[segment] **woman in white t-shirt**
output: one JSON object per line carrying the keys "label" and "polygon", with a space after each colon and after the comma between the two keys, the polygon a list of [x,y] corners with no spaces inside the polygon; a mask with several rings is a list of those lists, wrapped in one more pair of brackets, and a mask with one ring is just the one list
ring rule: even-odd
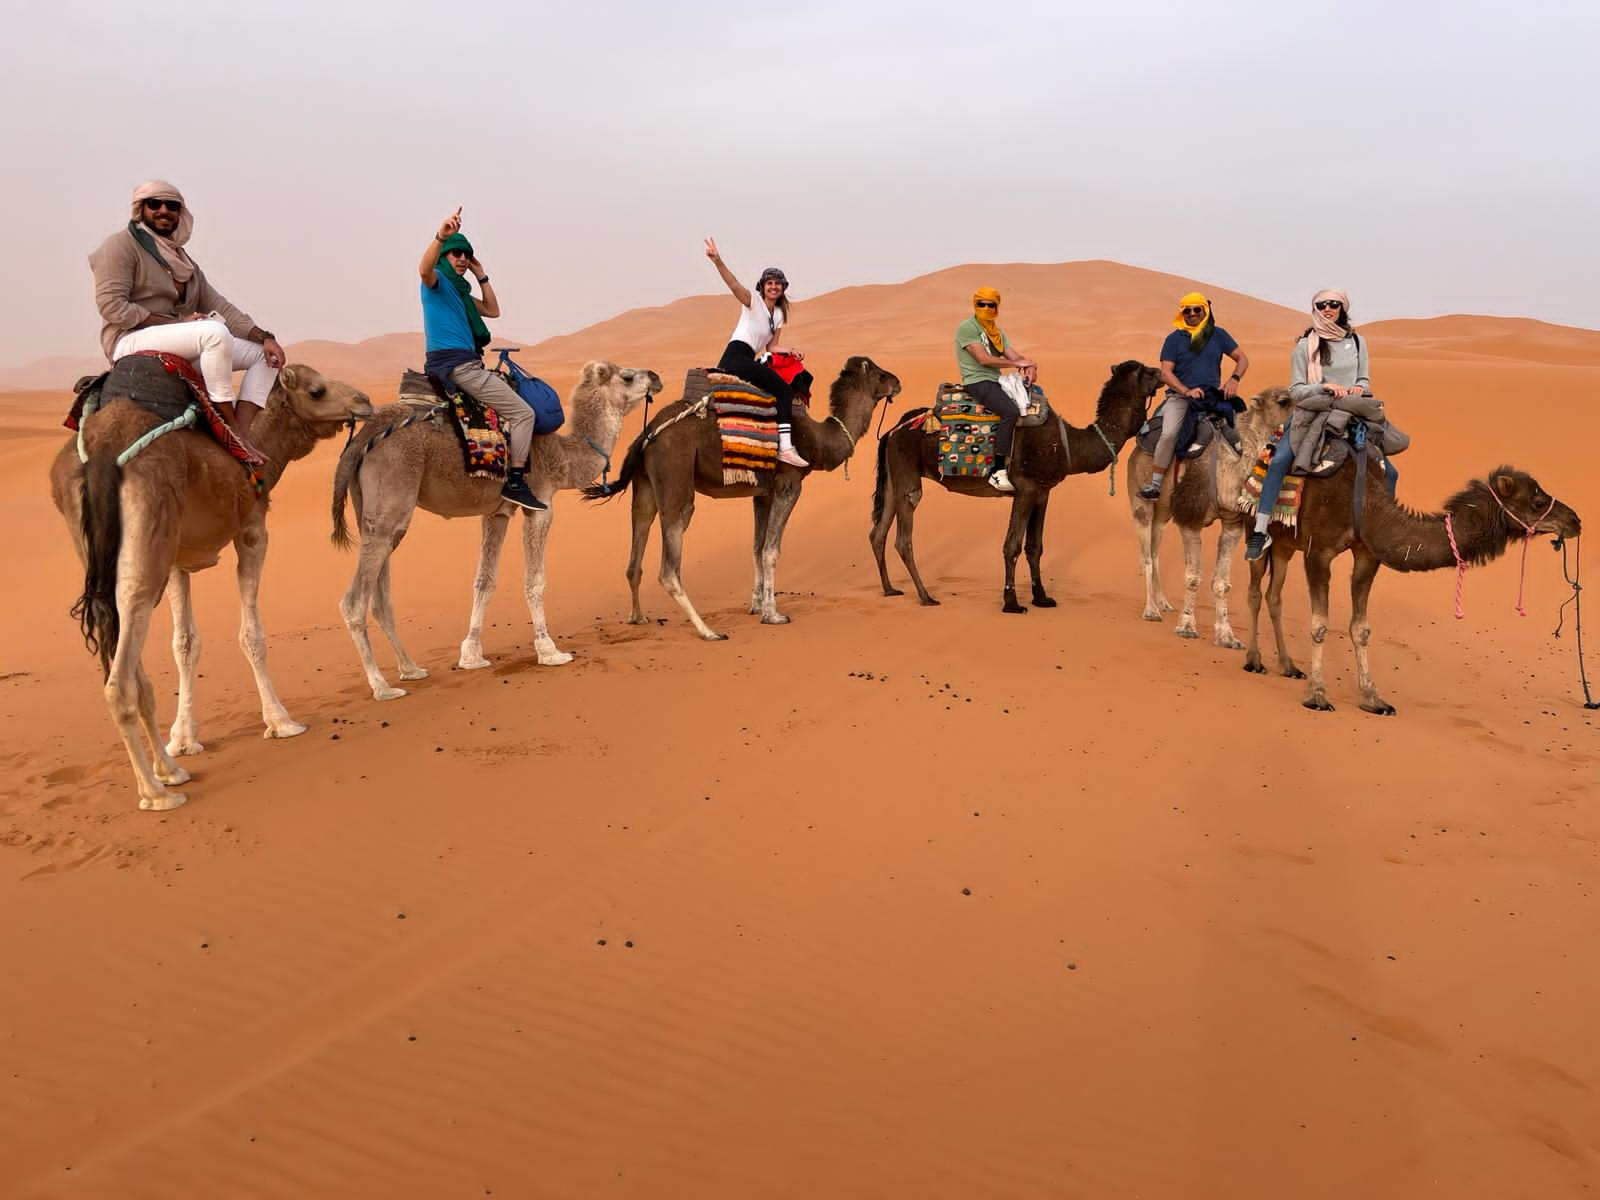
{"label": "woman in white t-shirt", "polygon": [[760,356],[783,353],[799,358],[799,351],[778,344],[777,333],[787,322],[789,306],[786,296],[787,280],[781,269],[770,267],[762,271],[754,294],[741,283],[722,260],[713,238],[706,238],[706,255],[712,260],[726,285],[742,307],[742,312],[717,365],[718,369],[748,382],[776,397],[779,435],[779,461],[801,469],[810,465],[794,449],[792,438],[793,389],[771,366],[759,361]]}

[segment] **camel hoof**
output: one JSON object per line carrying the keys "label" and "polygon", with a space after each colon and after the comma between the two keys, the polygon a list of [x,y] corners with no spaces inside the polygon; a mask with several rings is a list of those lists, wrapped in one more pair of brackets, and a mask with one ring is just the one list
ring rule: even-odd
{"label": "camel hoof", "polygon": [[558,666],[572,662],[574,657],[572,653],[557,650],[552,653],[538,655],[537,660],[540,666]]}
{"label": "camel hoof", "polygon": [[702,639],[711,642],[716,642],[729,640],[729,635],[712,631],[709,631],[700,635]]}
{"label": "camel hoof", "polygon": [[635,614],[626,618],[626,623],[632,625],[647,625],[651,624],[650,618],[642,614]]}
{"label": "camel hoof", "polygon": [[152,797],[141,797],[139,804],[139,808],[144,811],[169,811],[180,807],[188,801],[186,795],[180,792],[173,792],[169,791]]}
{"label": "camel hoof", "polygon": [[153,764],[154,772],[159,782],[167,787],[171,787],[183,784],[191,780],[190,772],[180,766],[175,765],[173,770],[168,773],[163,773],[158,764]]}
{"label": "camel hoof", "polygon": [[780,612],[776,612],[769,614],[763,614],[761,618],[761,623],[768,625],[782,625],[790,623],[791,619],[789,616]]}
{"label": "camel hoof", "polygon": [[1014,600],[1009,599],[1002,605],[1002,612],[1012,614],[1018,614],[1025,613],[1029,610]]}
{"label": "camel hoof", "polygon": [[1175,611],[1175,606],[1169,600],[1162,598],[1158,604],[1160,612],[1165,613]]}
{"label": "camel hoof", "polygon": [[1031,602],[1034,607],[1039,608],[1052,608],[1057,607],[1057,601],[1047,595],[1040,593],[1036,593],[1033,597]]}
{"label": "camel hoof", "polygon": [[166,748],[169,755],[175,757],[194,755],[204,752],[204,745],[191,737],[175,738],[168,743]]}
{"label": "camel hoof", "polygon": [[1160,611],[1146,609],[1141,615],[1144,620],[1152,622],[1161,622],[1163,617]]}
{"label": "camel hoof", "polygon": [[1292,679],[1303,679],[1307,678],[1306,673],[1296,666],[1291,664],[1283,668],[1281,673],[1284,677]]}
{"label": "camel hoof", "polygon": [[386,701],[398,699],[408,694],[405,689],[389,686],[373,689],[374,699],[378,701]]}
{"label": "camel hoof", "polygon": [[1199,635],[1195,629],[1180,626],[1175,631],[1176,636],[1187,639],[1198,639]]}
{"label": "camel hoof", "polygon": [[929,596],[919,598],[919,602],[922,606],[929,607],[933,607],[940,606],[941,602]]}
{"label": "camel hoof", "polygon": [[1316,711],[1329,712],[1334,711],[1334,706],[1324,698],[1315,697],[1311,697],[1303,701],[1303,707]]}
{"label": "camel hoof", "polygon": [[429,673],[426,669],[419,666],[415,666],[408,668],[401,668],[399,672],[399,677],[404,680],[418,680],[428,678]]}
{"label": "camel hoof", "polygon": [[285,721],[274,725],[270,725],[265,728],[262,735],[264,739],[285,739],[294,737],[304,733],[307,727],[294,721]]}
{"label": "camel hoof", "polygon": [[1395,707],[1381,700],[1374,702],[1363,702],[1360,706],[1363,711],[1379,715],[1388,716],[1396,715],[1397,711]]}
{"label": "camel hoof", "polygon": [[889,587],[885,587],[883,594],[886,596],[900,596],[904,594],[902,590]]}
{"label": "camel hoof", "polygon": [[1251,673],[1256,674],[1263,675],[1267,674],[1267,670],[1263,664],[1258,660],[1247,660],[1244,664],[1244,670]]}
{"label": "camel hoof", "polygon": [[1225,637],[1220,636],[1215,639],[1215,643],[1218,647],[1231,650],[1240,650],[1244,649],[1244,644],[1236,638],[1231,636]]}
{"label": "camel hoof", "polygon": [[488,668],[492,665],[490,660],[480,654],[473,658],[463,656],[458,660],[457,669],[462,670],[476,670]]}

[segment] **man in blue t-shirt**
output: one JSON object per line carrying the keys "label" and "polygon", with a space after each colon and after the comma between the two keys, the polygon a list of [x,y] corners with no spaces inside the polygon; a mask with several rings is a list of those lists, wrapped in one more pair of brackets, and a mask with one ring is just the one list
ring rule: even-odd
{"label": "man in blue t-shirt", "polygon": [[[1220,387],[1226,397],[1232,400],[1249,365],[1248,357],[1229,333],[1215,324],[1213,308],[1205,295],[1193,291],[1180,299],[1180,308],[1160,352],[1161,372],[1168,389],[1162,409],[1162,430],[1155,454],[1152,480],[1138,491],[1141,498],[1153,500],[1160,496],[1165,475],[1174,458],[1178,440],[1191,400],[1203,398],[1204,389]],[[1235,368],[1226,383],[1221,381],[1221,363],[1224,356],[1232,360]]]}
{"label": "man in blue t-shirt", "polygon": [[[419,264],[426,353],[425,370],[431,377],[457,388],[496,411],[507,443],[508,470],[502,498],[525,509],[543,509],[548,506],[534,494],[526,479],[535,419],[532,409],[501,376],[485,368],[480,351],[491,339],[482,317],[498,318],[501,310],[488,276],[462,232],[459,207],[439,228]],[[473,299],[468,274],[478,282],[482,299]]]}

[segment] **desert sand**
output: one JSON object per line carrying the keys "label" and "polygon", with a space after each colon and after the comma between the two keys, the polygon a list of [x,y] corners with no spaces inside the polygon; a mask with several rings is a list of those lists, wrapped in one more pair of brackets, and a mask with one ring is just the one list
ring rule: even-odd
{"label": "desert sand", "polygon": [[[229,563],[195,579],[204,655],[188,806],[143,814],[69,607],[82,578],[44,484],[70,379],[60,388],[0,396],[6,583],[0,654],[5,779],[0,809],[0,1195],[35,1197],[1560,1197],[1600,1188],[1599,898],[1600,714],[1582,708],[1572,636],[1550,637],[1566,589],[1546,538],[1528,551],[1526,619],[1517,616],[1518,553],[1467,574],[1465,621],[1453,620],[1454,573],[1379,576],[1372,607],[1376,678],[1398,717],[1358,711],[1348,636],[1348,557],[1335,572],[1329,715],[1302,710],[1303,683],[1241,671],[1242,656],[1147,621],[1122,476],[1072,477],[1054,494],[1044,562],[1057,610],[1000,613],[1002,505],[927,491],[917,522],[919,561],[943,607],[881,596],[867,541],[873,446],[864,440],[851,470],[809,480],[778,568],[786,628],[749,617],[749,504],[701,500],[687,543],[686,584],[726,643],[701,643],[646,570],[647,627],[626,626],[627,501],[591,508],[562,493],[549,549],[549,618],[571,666],[534,664],[514,537],[484,639],[492,671],[451,670],[466,623],[478,526],[419,515],[393,566],[407,644],[434,673],[392,704],[372,701],[336,607],[354,563],[327,543],[332,443],[292,469],[275,495],[263,604],[276,686],[307,734],[262,741]],[[1464,315],[1366,325],[1377,389],[1414,442],[1399,463],[1402,499],[1424,510],[1504,461],[1530,471],[1592,524],[1600,519],[1594,452],[1600,332]],[[1106,263],[955,268],[904,283],[797,298],[793,336],[823,380],[858,351],[901,375],[903,412],[953,373],[950,334],[980,281],[1005,293],[1001,318],[1067,419],[1086,424],[1108,363],[1154,355],[1185,279]],[[701,297],[621,316],[523,355],[565,393],[591,356],[657,369],[670,384],[719,351],[734,315],[727,297]],[[1247,389],[1285,381],[1300,312],[1207,287],[1254,363]],[[420,339],[397,334],[358,346],[302,345],[290,353],[389,400]],[[169,724],[175,687],[163,607],[145,655]],[[1305,658],[1308,604],[1298,564],[1285,601],[1291,644]],[[1600,676],[1600,600],[1590,600],[1590,674]],[[1178,539],[1166,539],[1169,598],[1182,583]],[[1244,632],[1244,564],[1235,563],[1234,622]]]}

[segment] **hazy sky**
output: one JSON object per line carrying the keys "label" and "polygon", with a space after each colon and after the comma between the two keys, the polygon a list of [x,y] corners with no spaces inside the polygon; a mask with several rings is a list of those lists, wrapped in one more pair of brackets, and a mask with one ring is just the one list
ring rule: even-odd
{"label": "hazy sky", "polygon": [[1345,286],[1358,319],[1474,310],[1600,327],[1586,294],[1600,266],[1594,218],[1600,186],[1593,48],[1600,40],[1600,3],[1584,0],[1508,3],[1060,0],[1036,4],[839,1],[769,5],[688,2],[423,4],[409,0],[119,5],[1,0],[10,53],[0,79],[0,144],[13,214],[13,283],[2,291],[0,363],[98,351],[87,251],[125,221],[131,186],[150,175],[174,180],[197,213],[192,252],[222,291],[286,341],[318,335],[345,340],[420,327],[415,263],[440,219],[457,205],[501,296],[503,335],[537,340],[625,310],[720,288],[700,240],[713,233],[741,278],[780,264],[798,298],[850,284],[895,281],[960,262],[1108,258],[1187,275],[1299,307],[1321,285]]}

